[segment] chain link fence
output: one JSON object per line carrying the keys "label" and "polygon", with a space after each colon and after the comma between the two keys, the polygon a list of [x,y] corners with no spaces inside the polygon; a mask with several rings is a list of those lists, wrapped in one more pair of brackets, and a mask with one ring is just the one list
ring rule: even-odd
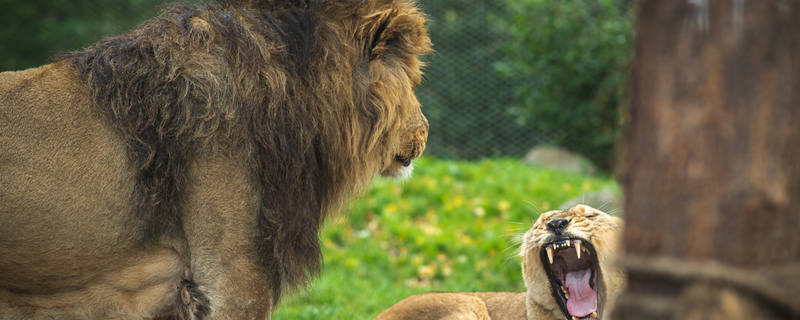
{"label": "chain link fence", "polygon": [[472,159],[487,157],[520,157],[537,145],[553,145],[566,148],[582,154],[604,169],[610,169],[614,161],[614,146],[623,121],[620,110],[624,105],[627,65],[631,56],[632,0],[574,0],[554,1],[520,0],[470,1],[458,0],[422,0],[421,5],[429,16],[430,31],[436,53],[430,57],[425,81],[417,92],[431,124],[428,153],[432,155],[449,158]]}
{"label": "chain link fence", "polygon": [[[425,80],[417,93],[431,125],[427,155],[455,159],[477,159],[487,157],[521,157],[534,146],[546,144],[562,146],[583,154],[602,168],[609,168],[613,158],[613,146],[623,120],[618,111],[624,100],[625,72],[630,50],[630,21],[632,0],[496,0],[478,1],[456,0],[420,0],[419,4],[429,16],[429,28],[436,52],[428,57]],[[112,3],[96,0],[33,0],[18,2],[0,0],[0,19],[5,23],[0,35],[0,70],[14,70],[46,63],[49,56],[62,51],[83,47],[107,35],[123,32],[156,12],[163,0],[125,0]]]}
{"label": "chain link fence", "polygon": [[420,2],[429,17],[430,34],[434,44],[435,54],[429,57],[425,80],[417,93],[431,125],[428,154],[446,158],[469,159],[498,156],[519,156],[532,146],[546,141],[542,136],[515,123],[514,118],[507,110],[514,100],[512,79],[501,76],[496,69],[496,65],[505,56],[504,47],[510,40],[510,36],[491,22],[492,17],[508,17],[504,3],[497,1],[466,1],[430,0]]}

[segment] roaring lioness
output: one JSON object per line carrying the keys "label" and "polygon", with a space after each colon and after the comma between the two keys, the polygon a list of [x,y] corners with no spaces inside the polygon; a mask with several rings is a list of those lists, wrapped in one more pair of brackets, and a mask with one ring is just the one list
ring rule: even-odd
{"label": "roaring lioness", "polygon": [[171,5],[160,15],[125,34],[107,38],[83,50],[62,55],[55,63],[28,70],[0,73],[0,319],[267,319],[285,290],[303,285],[320,269],[321,257],[318,232],[324,219],[378,175],[397,177],[410,174],[413,160],[424,151],[429,126],[413,91],[422,80],[420,56],[431,49],[424,16],[413,0],[224,0],[198,7]]}
{"label": "roaring lioness", "polygon": [[584,205],[577,205],[567,210],[559,210],[543,213],[530,229],[525,233],[521,249],[523,278],[527,289],[525,293],[499,292],[428,293],[411,296],[397,303],[377,316],[376,320],[415,319],[509,319],[549,320],[601,319],[621,291],[625,280],[624,275],[613,263],[623,223],[621,219]]}

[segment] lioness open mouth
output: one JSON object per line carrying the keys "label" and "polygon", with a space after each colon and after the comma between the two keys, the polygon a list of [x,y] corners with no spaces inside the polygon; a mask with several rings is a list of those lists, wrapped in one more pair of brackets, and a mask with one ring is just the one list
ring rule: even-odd
{"label": "lioness open mouth", "polygon": [[540,253],[542,262],[549,279],[555,300],[560,307],[566,318],[570,320],[583,319],[596,319],[601,310],[598,306],[602,306],[602,283],[601,272],[594,246],[587,240],[576,238],[564,238],[560,238],[543,246]]}

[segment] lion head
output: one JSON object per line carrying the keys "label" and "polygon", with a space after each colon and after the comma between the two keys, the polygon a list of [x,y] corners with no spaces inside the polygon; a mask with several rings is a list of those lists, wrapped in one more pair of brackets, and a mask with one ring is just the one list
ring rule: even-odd
{"label": "lion head", "polygon": [[521,248],[523,276],[527,291],[527,303],[537,305],[553,314],[554,318],[577,319],[591,319],[602,317],[622,289],[624,282],[624,274],[613,264],[623,223],[621,219],[584,205],[577,205],[567,210],[557,210],[543,213],[525,234]]}

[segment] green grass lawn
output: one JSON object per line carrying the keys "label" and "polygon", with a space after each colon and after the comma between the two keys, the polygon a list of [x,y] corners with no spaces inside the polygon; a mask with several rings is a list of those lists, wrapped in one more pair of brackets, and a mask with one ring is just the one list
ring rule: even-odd
{"label": "green grass lawn", "polygon": [[273,319],[371,319],[384,309],[412,294],[429,291],[523,291],[518,255],[518,236],[526,231],[541,212],[555,209],[565,201],[586,192],[609,188],[617,191],[616,183],[606,177],[591,177],[545,170],[522,165],[518,159],[496,159],[477,162],[447,161],[424,157],[416,161],[414,177],[402,182],[379,178],[367,193],[355,201],[345,210],[329,218],[321,235],[325,263],[322,274],[314,280],[308,290],[288,294],[279,307]]}

